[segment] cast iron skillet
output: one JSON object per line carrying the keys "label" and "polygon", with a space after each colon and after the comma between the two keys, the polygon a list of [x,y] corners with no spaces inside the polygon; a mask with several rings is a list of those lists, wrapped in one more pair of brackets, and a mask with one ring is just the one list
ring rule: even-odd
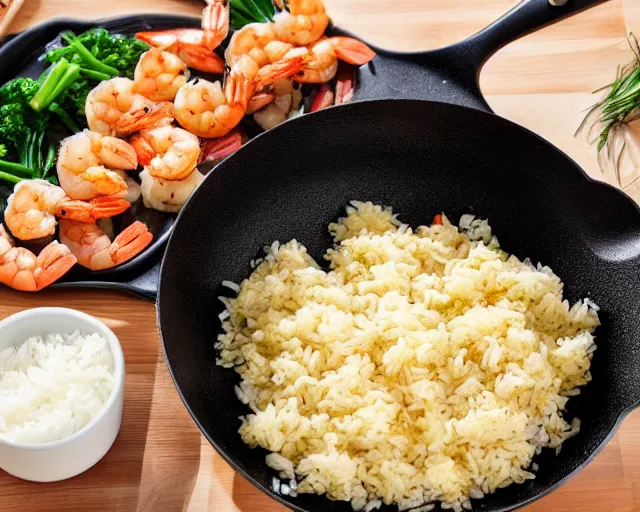
{"label": "cast iron skillet", "polygon": [[[270,486],[275,473],[264,464],[265,450],[247,448],[238,436],[239,417],[250,411],[237,400],[232,387],[239,381],[235,372],[215,366],[214,342],[221,329],[217,314],[223,310],[216,297],[228,293],[219,285],[223,279],[239,282],[250,275],[249,261],[261,254],[261,248],[275,240],[298,239],[318,262],[331,242],[326,226],[343,213],[349,199],[369,200],[391,206],[412,226],[430,222],[435,213],[444,211],[455,221],[465,212],[488,218],[506,251],[550,265],[566,283],[565,295],[571,302],[589,296],[603,308],[592,370],[593,380],[578,397],[570,399],[567,418],[578,416],[582,421],[581,433],[565,443],[558,457],[549,449],[535,459],[540,468],[536,480],[511,486],[481,500],[473,500],[474,510],[498,512],[518,508],[548,493],[589,462],[612,435],[624,416],[639,404],[640,342],[640,302],[635,298],[640,285],[640,211],[627,196],[607,185],[591,181],[569,157],[530,131],[490,113],[479,92],[476,78],[481,64],[496,48],[536,27],[597,3],[589,0],[570,1],[563,7],[552,7],[544,0],[531,0],[521,4],[489,28],[462,43],[438,51],[400,56],[382,51],[372,67],[364,70],[360,97],[429,98],[357,102],[298,118],[260,136],[218,166],[184,207],[174,227],[162,265],[158,312],[166,359],[181,397],[201,431],[233,468],[271,497],[297,511],[348,512],[351,505],[308,494],[294,498],[274,494]],[[396,76],[396,80],[375,82],[372,77]]]}

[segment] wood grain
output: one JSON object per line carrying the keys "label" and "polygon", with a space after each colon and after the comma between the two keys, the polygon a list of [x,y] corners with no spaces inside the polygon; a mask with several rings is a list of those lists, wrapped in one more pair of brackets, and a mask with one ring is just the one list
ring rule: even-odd
{"label": "wood grain", "polygon": [[[121,432],[112,450],[98,465],[79,477],[55,484],[25,483],[0,472],[0,511],[54,512],[59,511],[100,511],[277,512],[285,509],[257,491],[231,470],[202,437],[180,401],[161,356],[153,304],[111,292],[45,292],[33,296],[0,289],[0,319],[20,310],[38,306],[60,306],[76,308],[101,318],[112,327],[122,342],[127,366],[124,416]],[[579,162],[594,177],[601,178],[593,151],[584,140],[572,137],[584,109],[595,100],[589,92],[611,80],[617,65],[631,59],[624,38],[629,29],[640,33],[640,3],[636,0],[613,0],[564,22],[531,35],[504,48],[487,63],[481,77],[482,88],[496,112],[523,125],[552,141]],[[459,40],[489,23],[514,4],[513,0],[467,0],[459,3],[448,0],[325,0],[334,22],[381,46],[402,50],[432,48]],[[560,489],[525,509],[529,512],[561,512],[640,511],[640,411],[626,418],[617,435],[587,468]],[[106,17],[128,13],[167,12],[197,15],[203,4],[181,0],[111,0],[104,2],[81,0],[28,0],[11,28],[18,31],[55,16]]]}

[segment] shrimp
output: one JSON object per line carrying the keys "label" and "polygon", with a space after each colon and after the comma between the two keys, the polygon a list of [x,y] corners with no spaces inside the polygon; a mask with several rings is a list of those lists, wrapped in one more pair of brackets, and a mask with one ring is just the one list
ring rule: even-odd
{"label": "shrimp", "polygon": [[134,82],[125,77],[117,77],[101,83],[88,93],[85,105],[85,112],[89,129],[94,132],[104,135],[126,135],[142,129],[155,127],[173,120],[173,112],[165,103],[157,104],[140,94],[133,92]]}
{"label": "shrimp", "polygon": [[133,147],[123,140],[93,132],[85,130],[62,141],[57,163],[57,171],[61,186],[70,198],[80,200],[89,200],[101,196],[125,197],[127,190],[127,186],[123,177],[112,169],[121,170],[131,170],[136,169],[138,164],[136,153]]}
{"label": "shrimp", "polygon": [[37,256],[26,248],[16,247],[14,241],[0,223],[0,282],[12,288],[22,291],[38,291],[55,282],[70,270],[77,261],[75,257],[66,246],[55,241],[46,246]]}
{"label": "shrimp", "polygon": [[72,254],[76,257],[79,264],[94,271],[108,269],[124,263],[139,254],[151,243],[153,236],[142,222],[136,221],[120,233],[112,242],[103,230],[95,224],[88,224],[62,219],[60,223],[60,241],[68,247]]}
{"label": "shrimp", "polygon": [[124,114],[134,109],[149,108],[153,106],[153,102],[141,95],[133,92],[134,82],[127,78],[117,77],[101,83],[89,92],[86,99],[85,110],[88,125],[90,130],[104,135],[115,135],[115,125]]}
{"label": "shrimp", "polygon": [[165,212],[178,212],[183,205],[205,178],[200,172],[196,170],[189,175],[186,179],[178,181],[170,181],[159,178],[154,178],[146,168],[140,175],[141,181],[141,188],[144,204],[147,208],[151,208]]}
{"label": "shrimp", "polygon": [[289,11],[284,11],[275,15],[273,19],[273,28],[278,40],[299,47],[308,45],[320,39],[324,34],[329,22],[329,18],[327,14],[322,0],[288,0]]}
{"label": "shrimp", "polygon": [[187,131],[180,128],[166,126],[142,132],[132,138],[131,143],[138,154],[138,159],[146,168],[152,176],[169,180],[181,180],[187,178],[197,166],[200,155],[200,145],[198,137]]}
{"label": "shrimp", "polygon": [[175,101],[175,117],[182,127],[192,133],[204,138],[216,138],[224,136],[237,126],[246,113],[249,101],[257,88],[299,72],[305,61],[301,56],[294,55],[290,59],[260,68],[254,59],[248,56],[241,57],[231,69],[223,88],[219,82],[212,83],[205,80],[197,79],[184,85],[178,92]]}
{"label": "shrimp", "polygon": [[9,196],[4,214],[4,222],[13,236],[21,240],[34,240],[54,235],[57,223],[55,215],[58,206],[66,197],[64,190],[44,180],[24,180],[15,185],[13,193]]}
{"label": "shrimp", "polygon": [[223,59],[213,52],[228,35],[229,25],[229,0],[212,0],[203,11],[202,22],[202,29],[177,29],[136,33],[137,38],[151,45],[176,55],[190,67],[197,70],[214,74],[220,74],[224,72],[225,64]]}
{"label": "shrimp", "polygon": [[176,55],[157,48],[153,48],[142,54],[135,69],[133,86],[132,91],[142,95],[153,101],[172,101],[179,88],[189,79],[189,72],[186,64]]}
{"label": "shrimp", "polygon": [[91,202],[75,201],[68,198],[63,189],[44,180],[35,179],[20,181],[15,187],[13,192],[7,200],[7,207],[4,213],[4,222],[11,233],[14,237],[24,241],[39,239],[54,235],[57,223],[56,217],[68,218],[83,222],[94,222],[98,219],[117,215],[125,211],[131,205],[126,200],[113,197],[101,197]]}
{"label": "shrimp", "polygon": [[229,66],[234,66],[243,55],[247,55],[253,59],[259,67],[262,67],[279,60],[288,52],[295,47],[292,44],[279,41],[271,23],[251,23],[234,32],[225,53],[225,58]]}
{"label": "shrimp", "polygon": [[338,69],[339,59],[350,64],[360,66],[372,60],[377,55],[366,44],[356,39],[348,37],[331,37],[321,39],[307,47],[309,58],[302,71],[292,79],[298,82],[303,83],[327,83],[335,77]]}
{"label": "shrimp", "polygon": [[161,31],[145,32],[140,32],[136,34],[137,38],[155,47],[157,47],[176,55],[191,68],[204,72],[214,74],[223,74],[225,67],[224,60],[215,53],[208,49],[204,44],[205,32],[199,29],[194,29],[184,28]]}
{"label": "shrimp", "polygon": [[174,119],[174,110],[172,102],[161,102],[148,107],[146,106],[138,109],[134,109],[122,115],[119,120],[115,123],[114,128],[115,134],[120,137],[123,137],[142,130],[157,127],[170,125]]}

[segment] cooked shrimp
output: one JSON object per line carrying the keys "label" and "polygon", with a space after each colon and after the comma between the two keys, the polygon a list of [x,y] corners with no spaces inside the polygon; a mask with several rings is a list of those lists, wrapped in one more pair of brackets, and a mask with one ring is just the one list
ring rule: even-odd
{"label": "cooked shrimp", "polygon": [[37,256],[26,248],[16,247],[14,241],[0,223],[0,282],[12,288],[22,291],[38,291],[55,282],[70,270],[77,261],[66,246],[54,241],[44,248]]}
{"label": "cooked shrimp", "polygon": [[139,108],[135,108],[130,111],[123,114],[114,126],[115,135],[123,137],[142,130],[163,126],[168,126],[174,121],[174,110],[172,102],[161,102],[152,105]]}
{"label": "cooked shrimp", "polygon": [[296,46],[306,46],[316,41],[322,37],[329,23],[329,18],[327,14],[322,0],[288,0],[289,11],[284,11],[275,15],[273,21],[273,28],[278,40],[286,43],[290,43]]}
{"label": "cooked shrimp", "polygon": [[137,38],[155,47],[160,48],[176,55],[191,68],[208,73],[215,74],[223,74],[225,67],[224,60],[204,45],[205,35],[205,31],[198,29],[183,28],[162,31],[142,32],[136,34]]}
{"label": "cooked shrimp", "polygon": [[7,207],[4,213],[4,222],[14,237],[25,241],[38,239],[54,235],[57,223],[56,216],[73,219],[83,222],[94,222],[98,219],[120,214],[130,206],[128,202],[120,198],[110,197],[104,197],[88,202],[72,200],[68,198],[63,189],[44,180],[25,180],[16,184],[13,192],[7,200]]}
{"label": "cooked shrimp", "polygon": [[133,109],[149,108],[153,106],[153,102],[141,95],[133,92],[134,81],[121,77],[116,77],[101,83],[88,93],[85,105],[85,111],[89,129],[95,132],[105,135],[115,135],[115,125],[125,113]]}
{"label": "cooked shrimp", "polygon": [[151,45],[176,55],[191,68],[201,71],[214,74],[220,74],[224,72],[225,66],[224,60],[213,52],[228,35],[229,25],[229,0],[211,0],[203,11],[202,22],[202,29],[175,29],[159,31],[143,32],[136,33],[137,38]]}
{"label": "cooked shrimp", "polygon": [[305,62],[303,57],[295,56],[286,61],[260,68],[250,56],[244,56],[238,60],[231,69],[223,88],[219,81],[214,83],[199,79],[187,83],[179,90],[175,100],[175,117],[182,127],[192,133],[205,138],[215,138],[224,136],[237,126],[246,113],[249,101],[257,88],[298,72]]}
{"label": "cooked shrimp", "polygon": [[169,180],[181,180],[187,178],[193,171],[197,165],[200,154],[200,145],[198,137],[187,131],[180,128],[166,126],[142,132],[131,140],[132,145],[138,154],[138,159],[146,168],[152,176]]}
{"label": "cooked shrimp", "polygon": [[67,246],[80,264],[92,270],[104,270],[124,263],[139,254],[151,243],[153,236],[142,222],[136,221],[119,234],[113,241],[95,224],[81,223],[62,219],[60,223],[60,241]]}
{"label": "cooked shrimp", "polygon": [[57,170],[60,184],[68,196],[73,199],[88,200],[101,196],[111,196],[124,197],[127,192],[127,186],[125,180],[116,172],[110,169],[123,170],[132,170],[137,168],[137,158],[135,150],[125,141],[112,137],[85,130],[62,141],[57,163]]}
{"label": "cooked shrimp", "polygon": [[279,41],[276,34],[273,29],[273,24],[267,23],[251,23],[234,32],[225,53],[225,58],[229,66],[233,66],[243,55],[247,55],[257,62],[259,67],[278,61],[289,51],[294,47],[292,44]]}
{"label": "cooked shrimp", "polygon": [[13,193],[9,196],[4,214],[4,221],[13,236],[21,240],[32,240],[54,235],[57,222],[55,216],[58,205],[67,197],[64,190],[44,180],[24,180],[15,185]]}
{"label": "cooked shrimp", "polygon": [[322,39],[308,46],[309,57],[302,71],[293,78],[296,82],[305,83],[326,83],[334,78],[338,69],[339,60],[359,66],[371,61],[376,55],[366,44],[356,39],[348,37],[331,37]]}
{"label": "cooked shrimp", "polygon": [[172,101],[180,87],[188,80],[189,72],[186,64],[176,55],[157,48],[153,48],[142,54],[135,69],[132,92],[140,94],[153,101]]}
{"label": "cooked shrimp", "polygon": [[154,178],[146,168],[140,175],[141,181],[141,188],[144,204],[147,208],[151,208],[165,212],[178,212],[187,200],[204,179],[204,177],[200,172],[196,170],[189,175],[186,179],[178,181],[170,181],[159,178]]}

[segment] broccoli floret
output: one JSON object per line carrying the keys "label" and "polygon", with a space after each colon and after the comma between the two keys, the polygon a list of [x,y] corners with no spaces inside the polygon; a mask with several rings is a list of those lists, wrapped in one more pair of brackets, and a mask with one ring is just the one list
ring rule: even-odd
{"label": "broccoli floret", "polygon": [[26,166],[28,141],[34,133],[39,134],[45,132],[49,123],[49,112],[36,113],[28,104],[39,89],[38,81],[28,78],[19,78],[11,81],[0,88],[0,141],[16,152],[22,164]]}
{"label": "broccoli floret", "polygon": [[[85,32],[77,36],[70,32],[61,33],[60,40],[55,42],[59,44],[70,43],[65,46],[54,48],[48,51],[45,57],[46,62],[54,63],[64,58],[73,63],[105,73],[118,75],[133,78],[134,71],[141,54],[150,49],[147,44],[135,38],[111,33],[102,28],[97,28]],[[88,56],[82,48],[86,49],[95,60]],[[118,71],[116,73],[110,72],[108,68]],[[100,61],[97,66],[95,61]]]}
{"label": "broccoli floret", "polygon": [[6,181],[15,182],[25,178],[45,177],[51,166],[47,159],[43,159],[42,153],[45,136],[48,128],[51,116],[49,111],[36,112],[28,105],[37,92],[40,86],[38,82],[29,78],[17,78],[0,87],[0,142],[4,148],[3,160],[0,160],[0,178]]}

